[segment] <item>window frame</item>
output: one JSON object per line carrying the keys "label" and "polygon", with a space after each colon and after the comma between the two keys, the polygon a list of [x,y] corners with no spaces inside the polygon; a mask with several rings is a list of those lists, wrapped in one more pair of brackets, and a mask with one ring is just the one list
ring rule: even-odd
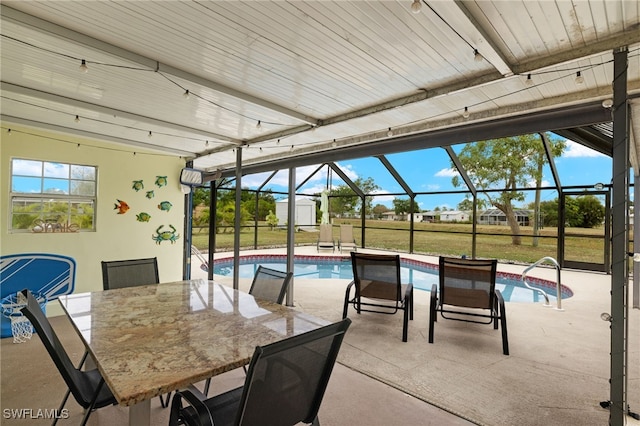
{"label": "window frame", "polygon": [[[96,232],[98,179],[98,166],[92,165],[19,157],[11,157],[10,164],[9,212],[8,229],[11,233],[43,232]],[[74,212],[74,208],[83,204],[88,204],[93,210],[91,214],[91,227],[81,228],[81,224],[76,221],[79,215],[88,214]],[[36,167],[32,172],[16,171],[17,162],[26,162],[40,163],[38,172]],[[15,216],[22,215],[38,216],[26,227],[15,226]],[[29,179],[32,183],[32,191],[15,191],[16,179]],[[32,212],[19,212],[16,208],[20,203],[24,205],[31,204],[40,204],[39,208]],[[58,212],[46,209],[46,203],[66,204],[66,210]],[[66,192],[46,192],[46,182],[56,182],[63,184],[59,186],[54,185],[53,189],[60,188]],[[48,173],[47,165],[62,168],[65,173]],[[92,195],[84,195],[72,192],[77,191],[82,192],[83,186]],[[80,176],[73,176],[78,167],[82,169],[88,168],[87,173],[80,169]],[[39,189],[35,188],[39,182]]]}

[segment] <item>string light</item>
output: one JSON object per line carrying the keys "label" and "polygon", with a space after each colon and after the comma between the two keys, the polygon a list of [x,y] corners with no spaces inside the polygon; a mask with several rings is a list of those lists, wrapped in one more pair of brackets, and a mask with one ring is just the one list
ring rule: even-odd
{"label": "string light", "polygon": [[277,143],[278,146],[280,143],[280,139],[278,139],[276,143]]}
{"label": "string light", "polygon": [[184,98],[187,99],[190,97],[190,93],[188,89],[186,90],[185,91],[183,95]]}
{"label": "string light", "polygon": [[81,72],[86,73],[88,72],[88,67],[84,58],[83,60],[82,58],[81,63],[81,64],[79,68]]}
{"label": "string light", "polygon": [[387,135],[388,137],[392,137],[393,135],[393,133],[390,127],[388,129]]}
{"label": "string light", "polygon": [[334,138],[333,141],[332,146],[335,147],[337,146],[336,140]]}
{"label": "string light", "polygon": [[11,135],[12,131],[10,128],[8,129],[7,130],[7,134],[10,135]]}
{"label": "string light", "polygon": [[262,127],[261,122],[259,119],[256,126],[256,129],[260,130]]}
{"label": "string light", "polygon": [[463,114],[463,118],[467,119],[468,117],[469,119],[470,114],[468,110],[468,107],[465,106]]}
{"label": "string light", "polygon": [[527,76],[527,78],[525,82],[525,83],[527,86],[531,86],[533,85],[533,81],[530,72]]}
{"label": "string light", "polygon": [[151,138],[152,137],[152,133],[150,130],[148,133],[148,138]]}
{"label": "string light", "polygon": [[481,62],[483,60],[483,56],[481,55],[477,49],[474,49],[474,60],[477,62]]}
{"label": "string light", "polygon": [[207,139],[205,142],[205,147],[208,147],[209,146],[209,142]]}
{"label": "string light", "polygon": [[78,115],[76,115],[74,120],[77,124],[80,120],[80,119]]}
{"label": "string light", "polygon": [[414,14],[417,14],[421,12],[422,6],[421,0],[413,0],[413,2],[411,6],[411,9]]}
{"label": "string light", "polygon": [[577,71],[575,80],[576,84],[583,84],[584,82],[584,77],[582,76],[580,71]]}

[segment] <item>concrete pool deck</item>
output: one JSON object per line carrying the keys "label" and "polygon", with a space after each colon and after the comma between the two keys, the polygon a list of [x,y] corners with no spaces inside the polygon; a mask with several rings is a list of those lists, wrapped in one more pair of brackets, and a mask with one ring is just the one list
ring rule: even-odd
{"label": "concrete pool deck", "polygon": [[[409,342],[401,342],[401,315],[356,314],[349,310],[353,323],[345,339],[338,361],[353,370],[378,380],[417,398],[477,424],[490,425],[608,425],[609,411],[598,404],[609,399],[610,355],[610,326],[599,317],[602,312],[610,312],[611,275],[569,270],[562,270],[561,282],[573,290],[574,296],[562,301],[563,312],[540,304],[508,302],[507,311],[510,356],[502,355],[500,333],[489,326],[441,320],[436,324],[434,344],[428,344],[429,292],[416,290],[414,319],[409,326]],[[314,315],[336,321],[341,318],[344,294],[348,280],[330,279],[315,280],[295,278],[294,283],[294,307]],[[629,343],[628,404],[633,412],[640,413],[640,309],[629,309]],[[529,272],[529,276],[556,281],[556,269],[548,267],[538,267]],[[295,255],[335,255],[330,251],[317,252],[316,247],[296,247]],[[499,271],[521,275],[526,266],[510,264],[499,264]],[[432,256],[401,254],[405,258],[413,258],[436,264],[438,259]],[[287,250],[270,250],[244,251],[240,254],[284,254]],[[628,425],[640,425],[640,421],[626,415]],[[216,253],[214,258],[229,257],[232,253]],[[249,280],[241,280],[240,289],[248,288]],[[229,277],[216,276],[216,280],[231,282]]]}
{"label": "concrete pool deck", "polygon": [[[610,275],[562,270],[562,282],[573,290],[574,296],[562,302],[563,312],[537,304],[510,302],[506,305],[511,356],[502,355],[500,332],[488,326],[442,320],[436,324],[434,345],[427,342],[429,292],[416,290],[414,319],[409,325],[409,341],[401,342],[402,315],[355,314],[351,309],[349,314],[353,322],[347,334],[320,411],[322,426],[469,425],[608,425],[609,411],[598,404],[609,399],[609,368],[610,336],[609,325],[600,319],[601,312],[610,312]],[[57,408],[66,388],[42,346],[35,338],[23,344],[13,344],[10,338],[1,340],[0,359],[2,370],[1,409],[32,408]],[[293,295],[295,309],[333,321],[340,320],[347,280],[295,278]],[[629,309],[629,357],[628,402],[633,412],[640,413],[640,309]],[[83,351],[82,344],[65,316],[51,318],[55,328],[73,360],[78,361]],[[115,406],[97,410],[90,418],[89,425],[126,425],[127,408]],[[243,378],[241,370],[215,377],[212,393],[241,385]],[[158,397],[152,400],[152,420],[154,425],[167,425],[169,410],[160,408]],[[71,418],[60,421],[59,425],[78,424],[82,413],[75,401],[69,401]],[[13,420],[2,418],[1,425],[30,425],[51,424],[47,419]],[[539,267],[530,272],[531,276],[555,281],[556,273],[553,268]],[[316,255],[338,255],[329,251],[317,253],[315,247],[296,247],[295,254]],[[525,266],[499,263],[499,271],[521,274]],[[192,278],[207,278],[195,256],[192,261]],[[242,251],[240,255],[259,254],[286,254],[286,249]],[[437,257],[403,254],[401,256],[436,263]],[[248,291],[251,279],[240,279],[240,289]],[[215,276],[216,281],[232,286],[230,277]],[[640,422],[626,416],[627,425],[638,426]],[[229,257],[233,253],[216,253],[215,258]]]}

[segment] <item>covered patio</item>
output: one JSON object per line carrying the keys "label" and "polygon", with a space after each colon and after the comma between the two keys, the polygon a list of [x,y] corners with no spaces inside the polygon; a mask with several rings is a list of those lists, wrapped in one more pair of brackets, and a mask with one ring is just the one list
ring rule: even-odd
{"label": "covered patio", "polygon": [[[351,424],[383,425],[394,424],[457,425],[593,425],[607,424],[610,410],[600,407],[600,402],[608,400],[609,344],[609,324],[600,319],[600,313],[609,311],[608,275],[594,272],[563,271],[562,282],[573,290],[574,295],[562,302],[563,312],[532,303],[507,303],[507,310],[511,355],[502,355],[499,333],[488,327],[445,321],[438,321],[434,345],[427,342],[428,314],[428,291],[417,290],[415,296],[415,319],[410,323],[408,343],[401,343],[401,315],[351,315],[353,323],[346,337],[320,413],[321,424],[327,426]],[[29,407],[56,406],[64,390],[63,382],[52,368],[23,368],[46,364],[46,354],[34,335],[33,341],[14,346],[8,338],[2,341],[2,367],[3,373],[2,400],[5,407]],[[294,300],[295,309],[330,320],[340,320],[346,280],[297,278]],[[629,405],[634,413],[640,405],[640,344],[637,333],[631,333],[629,344]],[[127,409],[123,407],[100,409],[92,415],[90,424],[107,425],[126,422]],[[77,357],[83,352],[82,345],[64,316],[54,318],[54,324]],[[244,378],[239,370],[214,378],[215,391],[238,386]],[[169,410],[161,408],[156,397],[152,406],[153,424],[166,424]],[[551,280],[555,280],[555,269],[542,267],[534,270],[530,275]],[[632,330],[640,329],[640,311],[631,309],[629,323]],[[499,264],[499,271],[520,274],[524,266]],[[243,251],[243,255],[264,254],[283,254],[284,250]],[[295,254],[317,255],[312,247],[298,247]],[[203,270],[194,268],[193,278],[207,278]],[[232,285],[231,277],[215,276],[216,281]],[[627,415],[624,420],[629,425],[640,425],[639,421]],[[82,413],[79,406],[70,406],[75,419]],[[427,262],[435,262],[436,258],[406,255]],[[240,289],[248,290],[249,280],[241,280]],[[25,385],[34,389],[27,394],[20,391]],[[233,253],[220,253],[216,257],[231,257]],[[7,420],[7,424],[22,424],[17,420]],[[195,256],[192,264],[199,265]]]}
{"label": "covered patio", "polygon": [[[551,130],[613,158],[611,275],[587,274],[574,277],[588,291],[567,301],[565,313],[532,313],[533,306],[511,308],[513,353],[507,360],[490,346],[492,339],[473,341],[480,349],[471,351],[462,329],[442,324],[437,332],[460,337],[427,345],[424,339],[425,311],[418,308],[408,344],[383,346],[370,331],[384,330],[389,324],[356,320],[340,361],[345,365],[482,424],[536,424],[533,420],[562,424],[582,422],[625,424],[627,401],[637,413],[638,375],[628,371],[637,366],[637,309],[630,309],[629,296],[638,300],[639,267],[634,271],[636,295],[629,291],[629,231],[630,173],[638,178],[640,119],[640,11],[637,1],[564,0],[523,2],[398,0],[394,1],[224,2],[94,2],[4,1],[0,7],[2,23],[2,200],[17,196],[7,182],[14,158],[99,166],[97,219],[88,231],[72,235],[35,235],[26,229],[14,230],[10,211],[2,210],[2,254],[37,251],[62,252],[79,260],[78,291],[100,290],[99,261],[117,258],[159,256],[163,281],[189,275],[191,198],[177,182],[183,166],[203,171],[205,183],[233,179],[240,193],[243,175],[288,170],[291,200],[295,198],[295,168],[368,156],[378,156],[433,147],[449,148],[454,144]],[[130,183],[170,175],[165,202],[176,207],[173,211],[159,209],[164,223],[149,228],[113,211],[113,201],[135,196]],[[291,305],[331,318],[343,283],[336,283],[324,306],[315,298],[320,290],[298,280]],[[287,254],[291,257],[296,249],[290,220]],[[598,408],[599,400],[612,400],[611,412]],[[610,324],[600,321],[600,312],[609,312],[615,320]],[[470,351],[464,362],[456,362],[459,351]],[[550,399],[536,399],[536,395],[558,392]],[[3,366],[8,348],[3,340]],[[245,285],[235,276],[233,287]],[[160,236],[171,226],[167,241]],[[6,383],[3,367],[3,404]],[[20,388],[18,396],[31,397]]]}

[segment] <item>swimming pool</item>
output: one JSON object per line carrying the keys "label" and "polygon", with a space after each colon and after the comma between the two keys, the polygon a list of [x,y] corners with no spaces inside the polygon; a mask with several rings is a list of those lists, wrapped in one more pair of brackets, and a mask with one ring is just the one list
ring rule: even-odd
{"label": "swimming pool", "polygon": [[[344,256],[318,256],[296,255],[294,262],[294,277],[313,279],[353,279],[351,258]],[[430,291],[432,284],[438,284],[438,265],[412,259],[401,259],[401,278],[403,282],[412,282],[415,289]],[[496,288],[500,290],[505,300],[511,302],[527,302],[531,303],[544,302],[544,297],[539,293],[525,287],[521,280],[521,275],[498,272],[496,284]],[[242,278],[252,278],[260,264],[277,270],[286,271],[286,255],[249,255],[239,257],[240,270],[238,275]],[[526,277],[529,284],[545,291],[551,300],[555,301],[556,295],[556,282],[536,278]],[[214,261],[214,274],[228,276],[233,275],[233,258],[225,258]],[[562,286],[562,300],[570,297],[574,294],[568,287]]]}

